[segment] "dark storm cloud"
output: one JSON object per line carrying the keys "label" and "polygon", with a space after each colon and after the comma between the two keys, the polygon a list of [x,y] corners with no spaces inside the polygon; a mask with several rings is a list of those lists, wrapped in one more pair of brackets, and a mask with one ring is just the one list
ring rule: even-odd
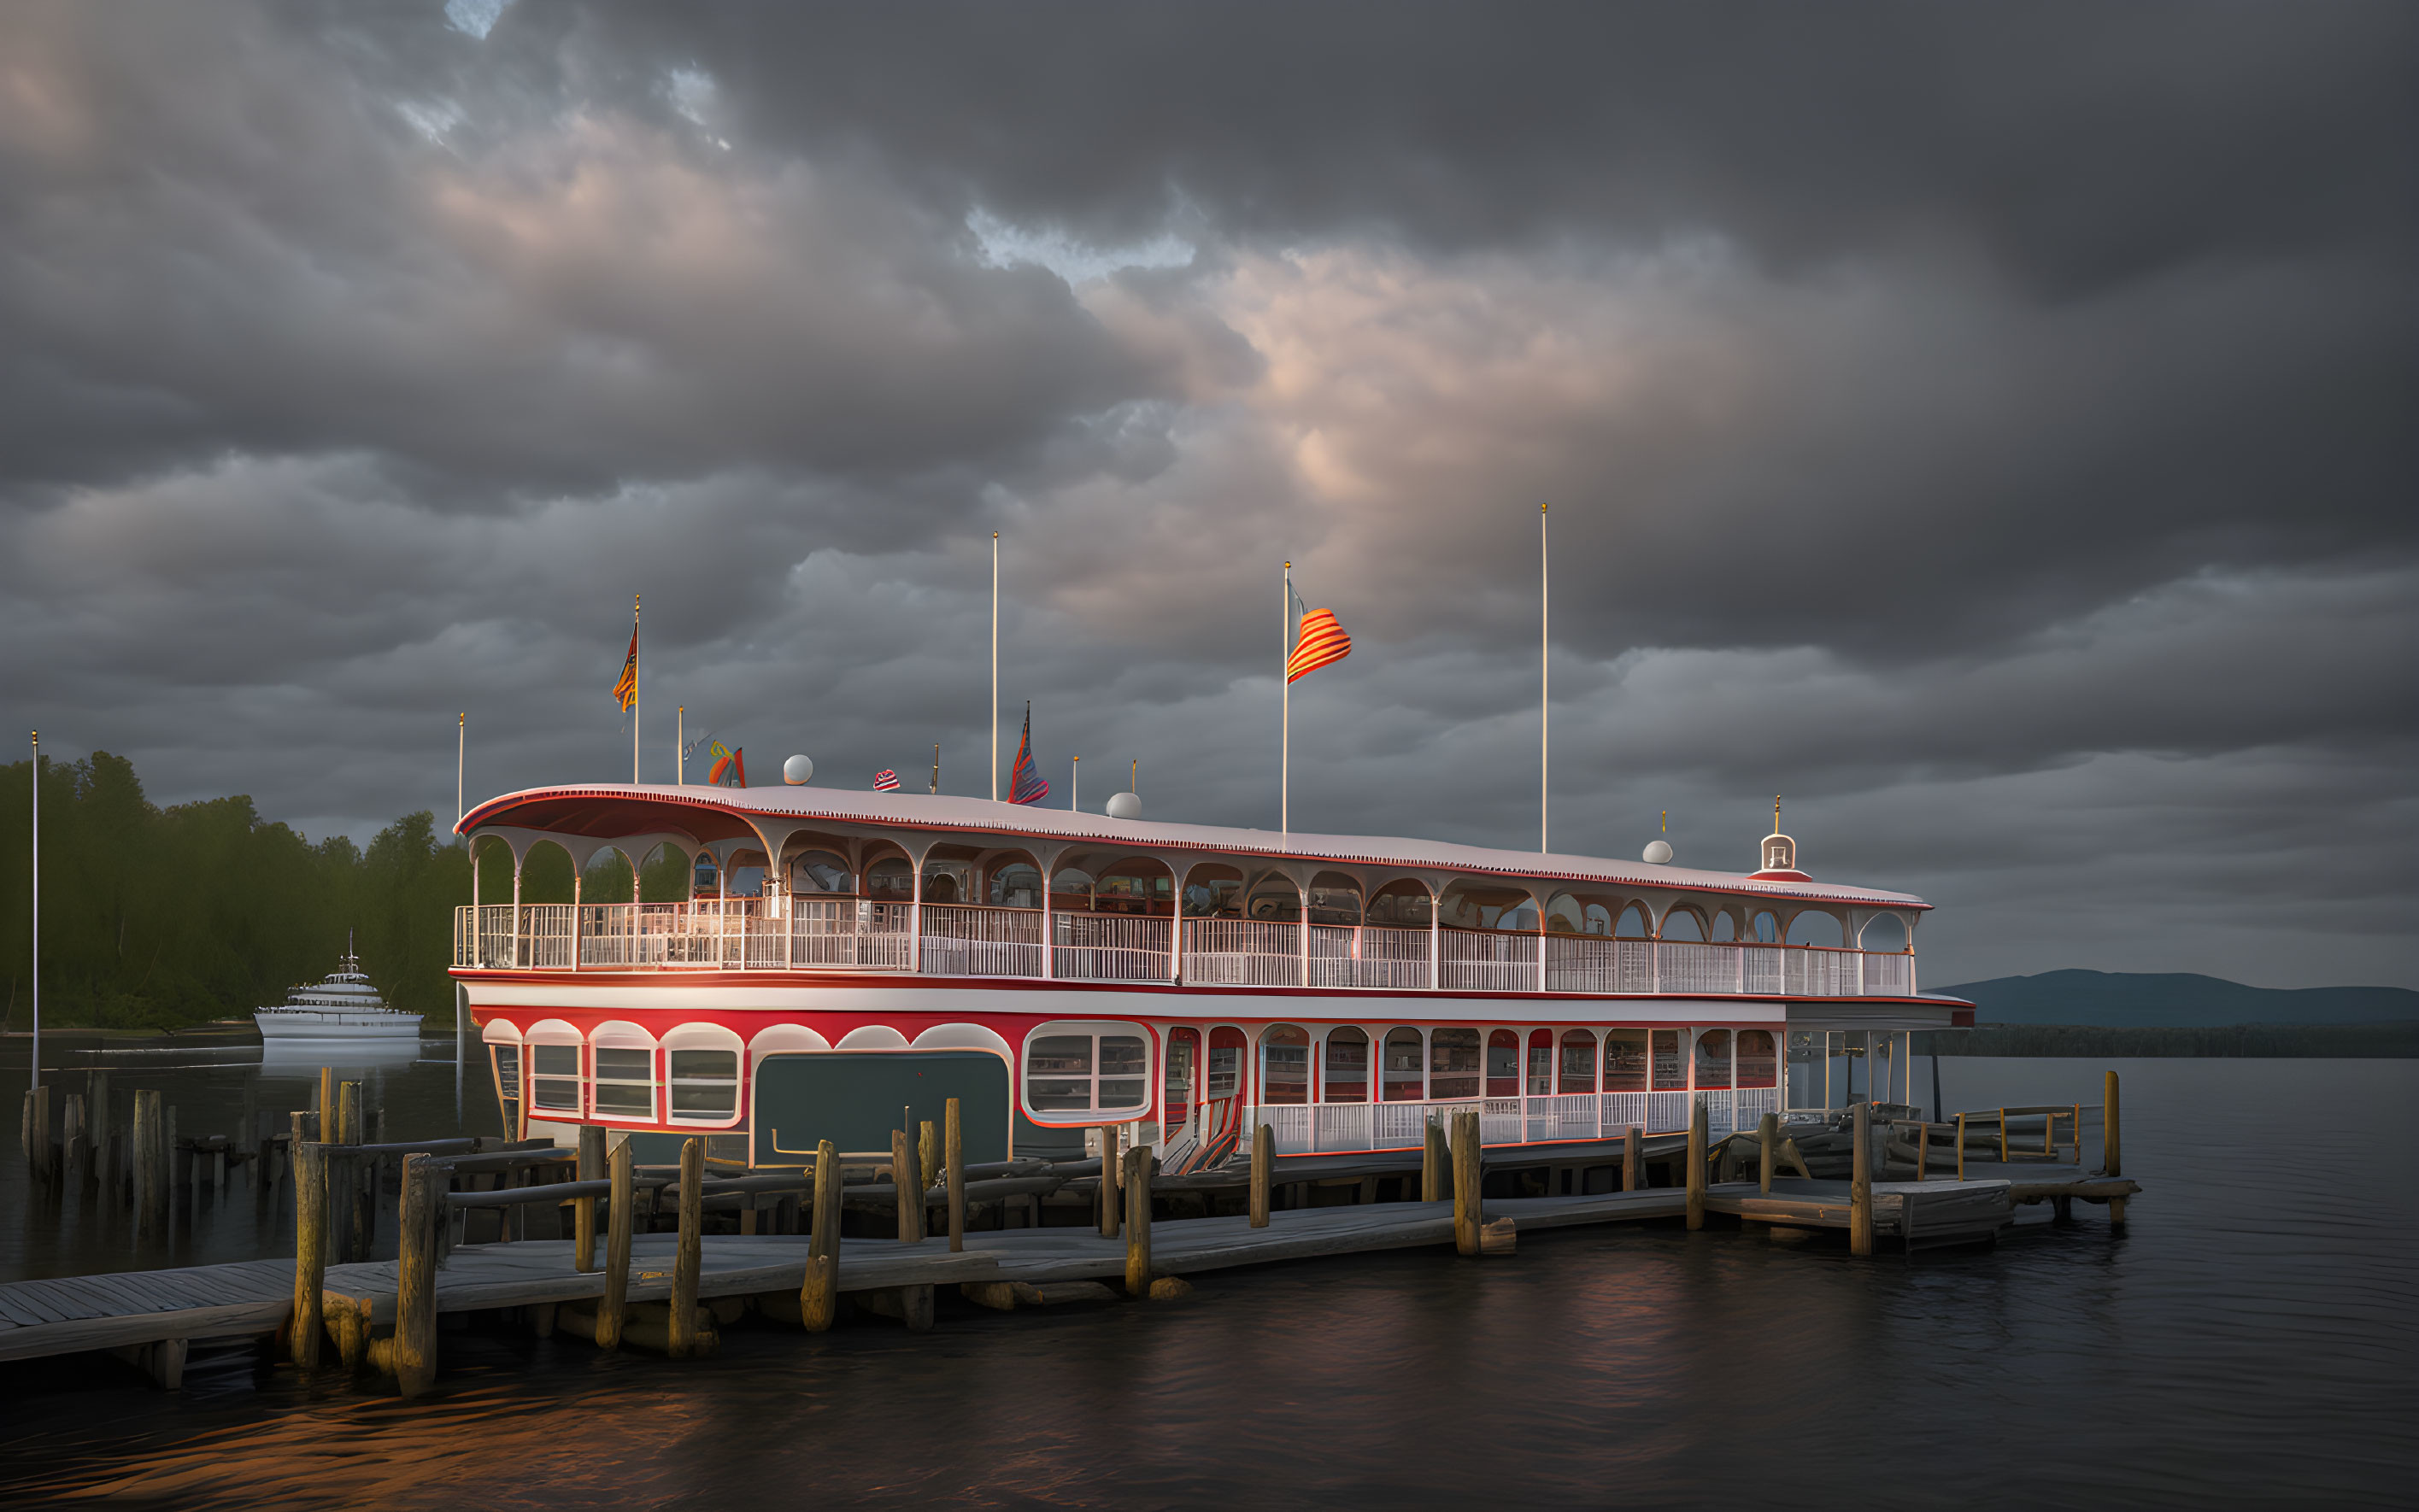
{"label": "dark storm cloud", "polygon": [[804,749],[841,786],[944,750],[950,790],[982,791],[989,531],[1006,535],[1009,715],[1030,695],[1052,774],[1138,758],[1155,814],[1273,824],[1276,562],[1346,619],[1361,649],[1300,690],[1294,795],[1302,823],[1521,845],[1534,835],[1536,501],[1554,502],[1556,846],[1632,854],[1668,808],[1683,859],[1739,865],[1777,788],[1819,870],[1930,893],[1933,980],[2066,965],[2224,970],[2257,981],[2405,980],[2419,580],[2411,418],[2419,411],[2418,23],[2407,7],[1684,10],[1603,8],[614,8],[513,0],[481,36],[438,6],[16,7],[0,19],[0,634],[13,649],[0,694],[68,748],[129,751],[163,798],[244,789],[316,832],[448,802],[453,712],[472,710],[472,792],[627,772],[628,736],[607,699],[634,589],[647,593],[645,769],[669,771],[672,703],[763,758]]}

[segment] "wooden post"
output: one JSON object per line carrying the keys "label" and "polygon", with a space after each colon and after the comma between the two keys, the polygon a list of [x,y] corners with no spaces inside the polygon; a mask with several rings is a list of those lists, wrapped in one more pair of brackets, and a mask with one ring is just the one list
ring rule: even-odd
{"label": "wooden post", "polygon": [[921,1121],[918,1127],[918,1151],[921,1189],[927,1192],[939,1182],[942,1153],[936,1126],[932,1121]]}
{"label": "wooden post", "polygon": [[1126,1153],[1123,1173],[1127,1205],[1126,1223],[1127,1239],[1126,1285],[1130,1296],[1148,1297],[1152,1280],[1150,1193],[1153,1157],[1148,1148],[1138,1144]]}
{"label": "wooden post", "polygon": [[1629,1191],[1643,1189],[1644,1176],[1642,1167],[1642,1128],[1632,1124],[1626,1132],[1623,1171],[1623,1190]]}
{"label": "wooden post", "polygon": [[81,1189],[84,1172],[89,1164],[87,1150],[87,1117],[86,1099],[83,1093],[68,1093],[65,1098],[60,1146],[62,1159],[61,1171]]}
{"label": "wooden post", "polygon": [[702,1185],[705,1139],[701,1137],[691,1137],[684,1142],[680,1165],[679,1230],[670,1315],[669,1353],[677,1358],[690,1356],[696,1351],[698,1297],[701,1260]]}
{"label": "wooden post", "polygon": [[1454,1114],[1452,1150],[1454,1234],[1457,1253],[1466,1256],[1479,1255],[1483,1214],[1481,1209],[1481,1117],[1476,1111],[1465,1110]]}
{"label": "wooden post", "polygon": [[[576,1270],[587,1274],[596,1269],[596,1200],[593,1196],[574,1199],[575,1230],[574,1262]],[[601,1125],[584,1124],[578,1131],[576,1179],[582,1182],[595,1181],[604,1177],[606,1135]]]}
{"label": "wooden post", "polygon": [[1779,1132],[1779,1119],[1776,1113],[1764,1112],[1759,1122],[1758,1133],[1760,1164],[1760,1191],[1768,1195],[1771,1191],[1778,1153]]}
{"label": "wooden post", "polygon": [[903,1243],[919,1243],[923,1238],[923,1191],[915,1187],[920,1173],[918,1161],[910,1147],[908,1134],[901,1128],[892,1132],[892,1169],[897,1213],[897,1238]]}
{"label": "wooden post", "polygon": [[1102,1150],[1099,1210],[1100,1230],[1102,1237],[1113,1238],[1119,1232],[1118,1188],[1118,1139],[1116,1125],[1103,1125],[1100,1130]]}
{"label": "wooden post", "polygon": [[1962,1184],[1965,1179],[1965,1164],[1966,1113],[1961,1112],[1956,1115],[1956,1138],[1957,1141],[1956,1163],[1957,1180]]}
{"label": "wooden post", "polygon": [[2083,1160],[2083,1150],[2080,1134],[2080,1117],[2082,1105],[2077,1104],[2072,1107],[2071,1129],[2074,1153],[2074,1162],[2080,1175]]}
{"label": "wooden post", "polygon": [[1444,1199],[1449,1159],[1444,1128],[1431,1115],[1425,1123],[1421,1199],[1422,1202],[1436,1202]]}
{"label": "wooden post", "polygon": [[152,1222],[158,1194],[154,1188],[157,1167],[151,1151],[157,1140],[157,1124],[160,1115],[160,1093],[150,1091],[137,1091],[133,1095],[132,1126],[129,1153],[132,1182],[132,1203],[138,1230],[147,1229]]}
{"label": "wooden post", "polygon": [[840,1244],[840,1181],[833,1141],[826,1139],[819,1142],[815,1161],[809,1260],[800,1294],[801,1321],[808,1331],[826,1331],[834,1324],[837,1301],[837,1260]]}
{"label": "wooden post", "polygon": [[1253,1130],[1250,1175],[1250,1208],[1249,1228],[1265,1228],[1269,1225],[1270,1206],[1270,1188],[1273,1164],[1273,1134],[1271,1125],[1259,1123]]}
{"label": "wooden post", "polygon": [[635,1209],[631,1150],[626,1140],[611,1150],[608,1162],[610,1189],[609,1198],[607,1251],[603,1296],[596,1315],[594,1342],[600,1349],[617,1350],[624,1319],[630,1266]]}
{"label": "wooden post", "polygon": [[[2103,1162],[2105,1177],[2117,1178],[2122,1175],[2121,1162],[2119,1110],[2119,1077],[2111,1069],[2104,1074],[2103,1090]],[[2109,1199],[2108,1212],[2112,1228],[2125,1223],[2125,1200],[2121,1196]]]}
{"label": "wooden post", "polygon": [[[325,1272],[328,1214],[326,1167],[322,1144],[302,1138],[302,1115],[296,1114],[293,1128],[297,1240],[293,1314],[290,1328],[290,1354],[295,1363],[305,1369],[315,1369],[320,1361],[322,1338],[322,1292]],[[138,1094],[138,1118],[142,1110],[142,1098],[156,1098],[158,1093]]]}
{"label": "wooden post", "polygon": [[951,1096],[945,1104],[945,1143],[944,1155],[947,1184],[947,1218],[950,1252],[955,1253],[963,1251],[965,1207],[965,1184],[961,1100]]}
{"label": "wooden post", "polygon": [[398,1218],[399,1235],[397,1310],[391,1354],[400,1394],[408,1399],[432,1385],[437,1369],[438,1345],[435,1274],[439,1250],[439,1225],[444,1221],[439,1192],[443,1179],[433,1156],[413,1153],[403,1160]]}
{"label": "wooden post", "polygon": [[2004,1107],[1998,1110],[2000,1153],[2001,1164],[2008,1164],[2011,1156],[2009,1122],[2007,1111]]}
{"label": "wooden post", "polygon": [[1703,1229],[1705,1210],[1707,1143],[1709,1121],[1706,1107],[1701,1097],[1694,1099],[1685,1154],[1686,1171],[1686,1222],[1687,1229],[1694,1230]]}
{"label": "wooden post", "polygon": [[1873,1231],[1870,1103],[1856,1104],[1853,1123],[1855,1141],[1852,1159],[1850,1242],[1853,1255],[1869,1257],[1873,1251]]}

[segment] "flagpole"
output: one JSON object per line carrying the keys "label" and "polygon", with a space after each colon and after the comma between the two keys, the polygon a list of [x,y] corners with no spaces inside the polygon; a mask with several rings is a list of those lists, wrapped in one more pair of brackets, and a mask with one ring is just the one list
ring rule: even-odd
{"label": "flagpole", "polygon": [[39,787],[40,769],[39,730],[31,731],[32,747],[31,878],[32,997],[31,1087],[38,1090],[40,1085],[39,1047]]}
{"label": "flagpole", "polygon": [[992,539],[990,762],[991,800],[995,802],[999,800],[998,743],[999,663],[999,532],[994,531]]}
{"label": "flagpole", "polygon": [[[639,734],[640,717],[638,671],[634,664],[632,695],[633,786],[639,782]],[[634,643],[639,630],[640,598],[634,594]]]}
{"label": "flagpole", "polygon": [[1290,654],[1292,596],[1290,587],[1290,562],[1287,561],[1284,566],[1280,655],[1281,710],[1281,836],[1289,836],[1289,681],[1287,664]]}
{"label": "flagpole", "polygon": [[685,763],[686,754],[685,732],[685,706],[676,706],[675,786],[685,786]]}
{"label": "flagpole", "polygon": [[467,711],[461,711],[457,716],[457,804],[456,828],[458,829],[465,813],[465,788],[464,778],[467,735]]}
{"label": "flagpole", "polygon": [[1540,853],[1549,852],[1549,725],[1550,715],[1549,553],[1548,548],[1547,504],[1541,502],[1540,516],[1541,573],[1540,625],[1541,634],[1540,817]]}
{"label": "flagpole", "polygon": [[1073,756],[1071,771],[1071,811],[1080,810],[1080,755]]}

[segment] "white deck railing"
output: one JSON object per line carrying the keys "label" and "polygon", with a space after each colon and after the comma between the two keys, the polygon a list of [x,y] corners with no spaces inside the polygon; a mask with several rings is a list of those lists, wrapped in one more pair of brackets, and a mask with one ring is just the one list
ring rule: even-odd
{"label": "white deck railing", "polygon": [[1471,1108],[1481,1113],[1481,1139],[1487,1146],[1620,1138],[1633,1125],[1651,1135],[1686,1132],[1693,1099],[1705,1102],[1710,1138],[1756,1129],[1763,1113],[1779,1111],[1778,1088],[1753,1089],[1588,1093],[1467,1100],[1256,1106],[1244,1109],[1245,1138],[1257,1123],[1271,1127],[1277,1154],[1348,1153],[1418,1147],[1424,1140],[1424,1124]]}
{"label": "white deck railing", "polygon": [[[1046,952],[1043,910],[926,904],[921,907],[920,970],[929,974],[1295,987],[1429,991],[1431,949],[1443,991],[1534,993],[1539,987],[1541,944],[1544,990],[1597,995],[1861,997],[1908,994],[1912,955],[1804,946],[1666,941],[1504,931],[1322,925],[1255,920],[1189,917],[1179,932],[1168,917],[1051,912]],[[901,902],[790,896],[654,904],[485,905],[456,909],[454,965],[510,970],[908,970],[917,962],[916,906]]]}

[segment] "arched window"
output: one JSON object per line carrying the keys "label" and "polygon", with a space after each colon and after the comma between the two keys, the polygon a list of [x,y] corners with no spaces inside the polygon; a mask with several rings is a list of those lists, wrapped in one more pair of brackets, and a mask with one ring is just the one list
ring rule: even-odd
{"label": "arched window", "polygon": [[1837,948],[1844,943],[1842,927],[1839,919],[1827,913],[1810,909],[1793,916],[1788,927],[1787,943]]}
{"label": "arched window", "polygon": [[1017,860],[993,865],[988,877],[987,900],[992,907],[1036,909],[1041,904],[1041,878],[1039,868],[1027,861]]}
{"label": "arched window", "polygon": [[1165,916],[1172,912],[1173,876],[1164,863],[1147,858],[1133,858],[1118,862],[1102,871],[1095,885],[1094,911],[1133,915]]}
{"label": "arched window", "polygon": [[1361,886],[1351,878],[1340,872],[1320,872],[1313,878],[1309,892],[1310,920],[1314,924],[1346,926],[1359,925],[1362,922]]}
{"label": "arched window", "polygon": [[504,1126],[510,1137],[517,1137],[520,1131],[521,1078],[523,1047],[519,1031],[506,1020],[494,1019],[482,1030],[482,1039],[489,1047],[496,1086],[504,1119]]}
{"label": "arched window", "polygon": [[1421,1031],[1414,1028],[1401,1027],[1390,1031],[1384,1041],[1382,1067],[1382,1097],[1389,1102],[1424,1100],[1425,1094],[1424,1073],[1425,1047]]}
{"label": "arched window", "polygon": [[855,888],[845,859],[829,851],[817,849],[801,852],[792,856],[789,865],[789,891],[795,894],[852,894]]}
{"label": "arched window", "polygon": [[1432,1030],[1429,1038],[1429,1100],[1454,1100],[1476,1098],[1480,1095],[1482,1075],[1480,1032],[1474,1028],[1455,1027]]}
{"label": "arched window", "polygon": [[1753,919],[1749,938],[1751,941],[1767,944],[1778,943],[1780,938],[1776,916],[1768,911],[1758,913]]}
{"label": "arched window", "polygon": [[1507,1029],[1499,1029],[1489,1031],[1486,1058],[1486,1095],[1491,1097],[1516,1097],[1520,1095],[1520,1037],[1518,1032]]}
{"label": "arched window", "polygon": [[1430,927],[1434,903],[1425,885],[1412,878],[1399,878],[1383,885],[1368,901],[1366,913],[1368,924],[1388,927],[1426,929]]}
{"label": "arched window", "polygon": [[1604,1091],[1608,1092],[1642,1092],[1649,1089],[1649,1035],[1643,1031],[1616,1029],[1608,1031],[1604,1046]]}
{"label": "arched window", "polygon": [[1734,917],[1725,910],[1715,917],[1711,938],[1716,942],[1731,942],[1736,938]]}
{"label": "arched window", "polygon": [[1549,1029],[1536,1029],[1529,1036],[1525,1090],[1529,1096],[1548,1096],[1552,1092],[1553,1051],[1553,1033]]}
{"label": "arched window", "polygon": [[1137,1025],[1078,1021],[1045,1024],[1025,1040],[1025,1098],[1031,1111],[1041,1114],[1121,1114],[1130,1119],[1148,1108],[1148,1040]]}
{"label": "arched window", "polygon": [[1894,914],[1880,914],[1867,921],[1860,930],[1857,942],[1860,949],[1870,952],[1891,953],[1903,951],[1906,943],[1906,932],[1903,921]]}
{"label": "arched window", "polygon": [[678,1026],[665,1035],[664,1049],[669,1094],[669,1122],[675,1123],[729,1124],[739,1115],[739,1072],[742,1044],[736,1032],[715,1024],[694,1023]]}
{"label": "arched window", "polygon": [[1250,891],[1244,910],[1247,919],[1269,922],[1294,922],[1300,920],[1301,901],[1299,890],[1290,878],[1277,874],[1270,874],[1256,879]]}
{"label": "arched window", "polygon": [[1593,1032],[1582,1028],[1567,1031],[1562,1035],[1557,1091],[1562,1095],[1588,1094],[1596,1092],[1597,1040]]}
{"label": "arched window", "polygon": [[1600,903],[1589,903],[1584,911],[1584,933],[1595,936],[1610,936],[1612,931],[1611,914],[1607,907]]}
{"label": "arched window", "polygon": [[615,1021],[598,1025],[592,1035],[592,1109],[596,1118],[654,1122],[655,1112],[655,1039],[650,1032],[636,1024]]}
{"label": "arched window", "polygon": [[1200,1038],[1197,1031],[1190,1028],[1179,1028],[1168,1031],[1163,1076],[1163,1102],[1171,1119],[1182,1118],[1181,1110],[1193,1104],[1200,1059]]}
{"label": "arched window", "polygon": [[875,861],[867,867],[865,877],[867,895],[877,900],[893,902],[913,901],[914,873],[906,858],[893,855]]}
{"label": "arched window", "polygon": [[1690,906],[1673,906],[1664,917],[1661,938],[1667,940],[1701,942],[1706,939],[1702,921]]}
{"label": "arched window", "polygon": [[1577,934],[1585,932],[1584,909],[1580,902],[1567,893],[1560,893],[1548,901],[1546,916],[1546,927],[1548,933]]}
{"label": "arched window", "polygon": [[1774,1035],[1769,1031],[1750,1029],[1740,1031],[1737,1035],[1736,1083],[1742,1089],[1772,1088],[1777,1084],[1777,1065]]}
{"label": "arched window", "polygon": [[1326,1038],[1322,1100],[1331,1103],[1362,1103],[1369,1101],[1369,1039],[1364,1031],[1349,1026],[1332,1029]]}
{"label": "arched window", "polygon": [[1090,873],[1079,867],[1069,866],[1054,872],[1050,878],[1051,909],[1063,912],[1091,912],[1095,879]]}
{"label": "arched window", "polygon": [[1212,1102],[1236,1097],[1240,1085],[1242,1053],[1246,1041],[1240,1030],[1229,1025],[1212,1029],[1209,1040],[1207,1068],[1207,1098]]}
{"label": "arched window", "polygon": [[1206,863],[1192,868],[1187,874],[1183,892],[1184,912],[1188,918],[1225,917],[1233,918],[1241,916],[1242,874],[1234,867],[1214,863]]}
{"label": "arched window", "polygon": [[1651,1031],[1653,1091],[1686,1091],[1687,1066],[1683,1055],[1680,1031],[1672,1028]]}
{"label": "arched window", "polygon": [[566,1113],[576,1117],[582,1111],[581,1086],[582,1039],[577,1028],[562,1020],[547,1020],[533,1027],[527,1035],[532,1114]]}
{"label": "arched window", "polygon": [[1301,1106],[1310,1102],[1309,1036],[1305,1031],[1293,1025],[1276,1025],[1266,1030],[1261,1036],[1262,1061],[1261,1103],[1271,1105]]}
{"label": "arched window", "polygon": [[1632,903],[1624,909],[1614,933],[1620,938],[1643,939],[1653,938],[1653,930],[1641,904]]}
{"label": "arched window", "polygon": [[1697,1037],[1695,1047],[1695,1087],[1704,1090],[1727,1090],[1732,1086],[1731,1048],[1732,1033],[1724,1028],[1703,1031]]}

